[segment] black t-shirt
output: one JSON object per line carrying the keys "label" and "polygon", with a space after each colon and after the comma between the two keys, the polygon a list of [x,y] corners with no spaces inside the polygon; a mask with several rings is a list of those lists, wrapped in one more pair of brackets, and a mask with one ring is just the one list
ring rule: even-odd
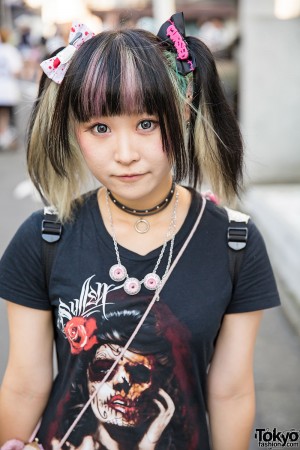
{"label": "black t-shirt", "polygon": [[[138,334],[69,437],[67,442],[76,448],[84,441],[88,448],[103,449],[138,449],[140,444],[155,438],[155,449],[210,450],[206,416],[206,372],[214,350],[214,345],[224,314],[254,311],[279,305],[279,299],[271,267],[262,237],[251,220],[248,225],[249,235],[236,285],[233,289],[229,268],[227,240],[228,217],[224,209],[208,201],[198,229],[160,294],[160,301],[156,302]],[[53,311],[58,362],[58,371],[38,435],[45,449],[51,449],[52,438],[60,440],[126,343],[154,294],[143,286],[137,295],[126,295],[122,282],[114,282],[109,275],[109,268],[117,263],[113,242],[103,223],[95,192],[87,196],[83,204],[77,208],[73,221],[64,225],[62,237],[58,244],[47,292],[45,277],[45,266],[42,256],[41,224],[43,217],[43,211],[35,212],[19,229],[4,254],[0,264],[0,297],[28,307]],[[152,272],[160,254],[161,246],[143,257],[119,245],[120,258],[129,276],[142,280],[146,274]],[[193,190],[192,203],[184,224],[176,235],[173,256],[173,260],[195,222],[201,206],[202,197]],[[169,253],[169,243],[157,271],[160,276],[164,275]],[[153,435],[153,429],[162,431]]]}

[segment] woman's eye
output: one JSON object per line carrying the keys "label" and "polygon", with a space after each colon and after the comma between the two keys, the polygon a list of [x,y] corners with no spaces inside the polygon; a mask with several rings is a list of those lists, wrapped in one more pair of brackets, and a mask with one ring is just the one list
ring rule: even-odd
{"label": "woman's eye", "polygon": [[108,126],[104,124],[98,123],[100,124],[94,125],[92,129],[98,134],[103,134],[108,132],[109,130]]}
{"label": "woman's eye", "polygon": [[138,127],[139,129],[148,130],[155,128],[155,122],[151,120],[144,120],[140,122]]}

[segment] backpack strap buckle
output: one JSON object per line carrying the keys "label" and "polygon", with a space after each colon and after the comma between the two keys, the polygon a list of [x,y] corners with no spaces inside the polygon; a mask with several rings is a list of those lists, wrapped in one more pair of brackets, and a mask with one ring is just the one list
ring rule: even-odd
{"label": "backpack strap buckle", "polygon": [[227,231],[227,243],[229,248],[228,252],[229,260],[229,267],[230,275],[233,285],[236,286],[240,269],[241,267],[244,253],[243,249],[246,247],[248,238],[248,222],[251,217],[247,215],[238,211],[233,210],[227,207],[225,207],[228,216],[229,224]]}
{"label": "backpack strap buckle", "polygon": [[228,246],[232,249],[236,251],[238,251],[246,247],[247,243],[248,235],[248,228],[239,226],[234,227],[229,225],[227,233],[227,238]]}
{"label": "backpack strap buckle", "polygon": [[62,226],[61,222],[58,221],[57,213],[54,209],[49,207],[45,207],[44,210],[44,218],[42,222],[42,239],[47,242],[50,243],[54,243],[60,240],[62,233]]}
{"label": "backpack strap buckle", "polygon": [[247,226],[250,216],[247,215],[238,211],[233,210],[229,208],[225,207],[228,216],[229,222],[227,233],[227,242],[229,247],[233,250],[238,251],[245,248],[247,244],[248,236],[248,226]]}

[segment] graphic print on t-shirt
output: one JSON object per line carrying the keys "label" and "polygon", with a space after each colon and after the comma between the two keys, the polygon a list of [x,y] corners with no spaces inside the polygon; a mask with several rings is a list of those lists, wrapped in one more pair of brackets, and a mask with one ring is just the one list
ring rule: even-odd
{"label": "graphic print on t-shirt", "polygon": [[71,448],[106,449],[187,449],[191,450],[196,449],[199,442],[196,422],[197,412],[193,400],[193,392],[194,384],[189,366],[191,362],[189,343],[189,334],[172,313],[168,307],[160,301],[155,304],[134,340],[103,386],[98,390],[99,385],[132,334],[148,306],[151,297],[136,296],[130,297],[124,294],[122,286],[108,285],[96,282],[92,275],[84,281],[80,297],[69,302],[59,301],[58,327],[68,341],[76,369],[72,376],[71,388],[60,401],[59,409],[62,417],[57,417],[55,426],[56,430],[52,445],[58,442],[64,435],[91,395],[97,391],[89,407],[68,439],[68,444]]}

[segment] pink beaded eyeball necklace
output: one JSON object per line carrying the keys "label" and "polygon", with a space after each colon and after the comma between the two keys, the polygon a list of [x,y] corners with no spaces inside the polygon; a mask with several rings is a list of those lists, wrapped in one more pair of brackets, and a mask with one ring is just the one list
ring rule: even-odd
{"label": "pink beaded eyeball necklace", "polygon": [[[106,190],[106,203],[109,217],[117,263],[112,266],[109,271],[109,275],[112,280],[116,282],[121,282],[125,280],[123,288],[126,293],[130,295],[137,295],[140,291],[143,284],[147,290],[156,290],[162,281],[166,276],[169,270],[172,260],[176,228],[177,212],[179,194],[174,185],[172,183],[172,187],[168,195],[164,201],[159,204],[159,208],[155,207],[148,210],[132,210],[129,208],[124,206],[113,197],[110,191]],[[172,198],[175,192],[175,200],[170,222],[161,251],[154,268],[152,272],[146,274],[144,278],[140,280],[135,277],[130,277],[126,268],[121,262],[112,215],[109,199],[111,199],[115,205],[126,212],[135,215],[152,215],[166,208]],[[169,254],[164,274],[162,278],[156,273],[164,255],[169,241],[170,241]],[[150,224],[149,227],[146,231],[137,231],[140,233],[145,233],[150,228]]]}

